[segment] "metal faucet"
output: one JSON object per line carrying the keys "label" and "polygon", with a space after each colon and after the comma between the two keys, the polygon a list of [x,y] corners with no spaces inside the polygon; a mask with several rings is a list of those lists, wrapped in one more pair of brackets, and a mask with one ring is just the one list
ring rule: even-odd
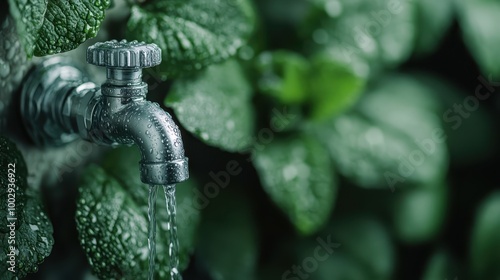
{"label": "metal faucet", "polygon": [[153,67],[161,63],[161,51],[157,45],[134,41],[128,42],[115,40],[96,44],[87,49],[87,62],[94,65],[106,67],[107,80],[99,87],[88,79],[86,72],[75,63],[66,58],[56,57],[47,60],[35,67],[24,84],[21,94],[21,114],[29,135],[36,144],[42,146],[54,146],[61,145],[80,138],[102,145],[130,145],[135,144],[139,147],[142,157],[140,164],[141,181],[148,184],[174,184],[188,179],[188,160],[185,156],[180,131],[169,114],[159,107],[159,105],[145,100],[148,89],[147,84],[142,81],[142,68]]}

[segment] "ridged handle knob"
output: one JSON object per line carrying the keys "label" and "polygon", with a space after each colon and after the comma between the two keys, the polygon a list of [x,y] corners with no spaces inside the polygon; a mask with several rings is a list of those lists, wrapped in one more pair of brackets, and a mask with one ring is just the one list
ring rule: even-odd
{"label": "ridged handle knob", "polygon": [[87,49],[87,62],[94,65],[110,68],[142,68],[153,67],[161,63],[161,49],[155,44],[147,44],[144,42],[133,41],[129,42],[125,40],[120,41],[114,40],[96,43]]}

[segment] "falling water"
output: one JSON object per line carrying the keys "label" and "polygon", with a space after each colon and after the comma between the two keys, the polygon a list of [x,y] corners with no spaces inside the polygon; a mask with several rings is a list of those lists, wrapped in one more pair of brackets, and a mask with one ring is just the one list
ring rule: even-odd
{"label": "falling water", "polygon": [[156,202],[157,192],[158,186],[151,185],[149,190],[148,209],[149,226],[148,229],[148,237],[149,259],[149,275],[148,280],[154,280],[155,269],[156,247]]}
{"label": "falling water", "polygon": [[[180,274],[178,269],[179,261],[178,237],[177,236],[176,211],[175,185],[165,185],[164,187],[168,221],[167,220],[168,240],[168,248],[169,262],[170,280],[182,280],[182,276]],[[155,241],[156,237],[156,200],[158,187],[153,185],[150,186],[148,205],[148,216],[149,220],[148,235],[149,259],[149,280],[153,280],[155,273],[156,243]]]}
{"label": "falling water", "polygon": [[175,189],[175,185],[164,185],[163,188],[164,188],[168,220],[168,237],[169,251],[168,249],[169,258],[170,264],[169,262],[170,278],[172,280],[183,280],[178,270],[179,261],[179,257],[178,255],[179,251],[178,246],[177,228],[176,219],[176,208]]}

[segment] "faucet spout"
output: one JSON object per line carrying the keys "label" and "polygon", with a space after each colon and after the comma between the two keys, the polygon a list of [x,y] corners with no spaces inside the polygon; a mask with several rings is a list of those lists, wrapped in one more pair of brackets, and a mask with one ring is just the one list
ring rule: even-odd
{"label": "faucet spout", "polygon": [[141,152],[141,160],[140,164],[141,176],[141,181],[153,184],[171,184],[183,181],[189,179],[188,164],[188,159],[184,155],[184,148],[179,129],[173,121],[171,116],[153,103],[145,102],[136,110],[138,118],[131,118],[131,125],[135,128],[130,130],[135,143],[139,148]]}
{"label": "faucet spout", "polygon": [[[149,184],[172,184],[186,180],[189,176],[188,167],[188,160],[184,155],[184,149],[180,131],[170,115],[157,104],[145,100],[143,96],[137,96],[133,98],[125,96],[107,96],[103,95],[102,100],[98,103],[94,114],[97,119],[92,126],[91,134],[95,142],[112,145],[133,143],[140,149],[141,155],[140,168],[142,181]],[[103,85],[102,92],[106,92],[106,85]],[[146,88],[143,83],[139,87]]]}
{"label": "faucet spout", "polygon": [[61,145],[77,138],[81,138],[102,145],[137,145],[141,152],[140,171],[143,183],[169,185],[189,179],[188,160],[184,155],[184,149],[179,128],[173,121],[171,116],[156,103],[149,102],[145,98],[148,90],[146,83],[142,82],[142,68],[157,65],[161,60],[161,51],[156,45],[137,42],[111,41],[103,43],[98,43],[87,50],[87,62],[100,66],[107,66],[107,80],[100,88],[87,80],[85,71],[65,59],[53,58],[38,66],[28,79],[22,93],[21,100],[23,120],[35,143],[43,145]]}

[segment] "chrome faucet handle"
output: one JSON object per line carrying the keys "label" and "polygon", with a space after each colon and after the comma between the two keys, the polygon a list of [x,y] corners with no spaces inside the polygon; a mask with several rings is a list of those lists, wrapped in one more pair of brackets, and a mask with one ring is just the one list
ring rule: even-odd
{"label": "chrome faucet handle", "polygon": [[161,63],[161,50],[155,43],[147,44],[143,42],[133,41],[129,42],[125,40],[120,41],[114,40],[104,42],[100,42],[90,46],[87,50],[86,60],[90,64],[107,68],[107,84],[121,86],[133,84],[140,84],[142,81],[142,68],[154,67]]}
{"label": "chrome faucet handle", "polygon": [[133,41],[129,42],[125,40],[119,41],[115,40],[104,42],[99,42],[91,46],[87,50],[87,63],[95,65],[110,68],[145,68],[157,66],[161,63],[161,50],[155,43],[147,44],[143,42]]}

